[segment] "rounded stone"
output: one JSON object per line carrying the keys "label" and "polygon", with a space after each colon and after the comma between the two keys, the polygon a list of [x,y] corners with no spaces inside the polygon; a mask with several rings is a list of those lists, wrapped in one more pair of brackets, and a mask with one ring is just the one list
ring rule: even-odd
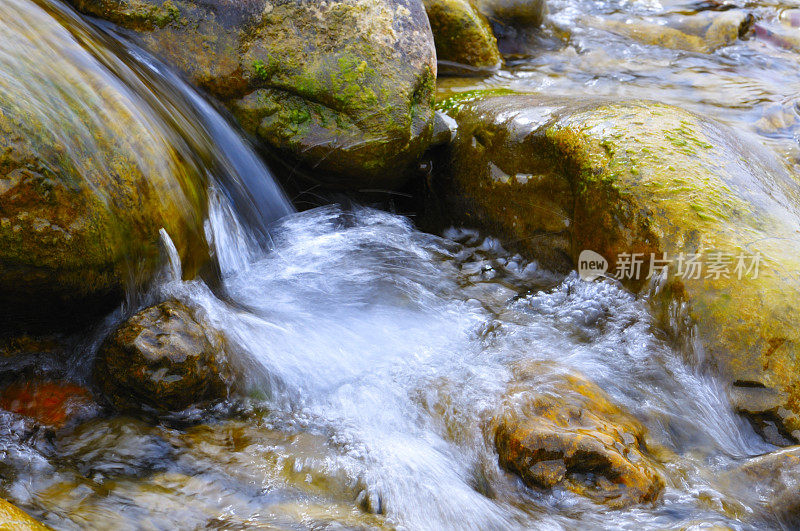
{"label": "rounded stone", "polygon": [[188,308],[177,300],[170,300],[141,311],[120,326],[102,345],[98,353],[93,372],[94,380],[112,405],[124,412],[154,412],[163,413],[181,411],[193,405],[226,398],[230,375],[222,337],[199,322]]}

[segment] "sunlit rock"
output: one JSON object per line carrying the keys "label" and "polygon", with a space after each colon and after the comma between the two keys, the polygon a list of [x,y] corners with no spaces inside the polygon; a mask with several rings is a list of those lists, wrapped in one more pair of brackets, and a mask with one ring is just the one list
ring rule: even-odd
{"label": "sunlit rock", "polygon": [[528,29],[538,27],[542,22],[547,12],[547,5],[545,0],[476,0],[476,4],[481,12],[497,25],[501,26],[509,26],[524,29]]}
{"label": "sunlit rock", "polygon": [[506,393],[501,413],[493,421],[496,445],[502,466],[518,475],[530,486],[546,489],[561,486],[599,502],[615,507],[654,501],[664,487],[664,480],[653,458],[647,453],[644,426],[614,405],[601,389],[578,374],[564,371],[550,364],[528,363],[516,367],[514,381]]}
{"label": "sunlit rock", "polygon": [[[469,66],[478,71],[483,71],[495,69],[502,64],[502,58],[497,47],[497,41],[487,20],[476,8],[471,0],[425,0],[425,6],[433,33],[439,65],[440,73],[453,69],[461,72],[470,70]],[[442,61],[455,64],[444,67]]]}
{"label": "sunlit rock", "polygon": [[40,523],[29,515],[7,501],[0,499],[0,528],[11,531],[44,531],[50,529]]}
{"label": "sunlit rock", "polygon": [[77,8],[89,14],[105,18],[131,30],[141,44],[183,72],[191,81],[221,99],[234,113],[244,128],[268,144],[290,154],[336,187],[394,186],[403,180],[406,168],[427,148],[431,135],[436,68],[434,43],[421,0],[336,0],[324,2],[258,0],[243,2],[185,0],[121,2],[114,0],[71,0]]}
{"label": "sunlit rock", "polygon": [[170,412],[179,411],[193,405],[226,397],[230,376],[223,340],[219,333],[198,322],[191,310],[176,300],[170,300],[140,312],[124,323],[104,342],[98,353],[93,372],[95,380],[106,397],[117,409],[127,412]]}
{"label": "sunlit rock", "polygon": [[610,262],[608,272],[637,293],[651,285],[651,277],[666,275],[651,302],[658,318],[666,328],[689,342],[687,324],[694,328],[692,346],[701,362],[712,366],[728,383],[765,398],[748,402],[765,404],[767,414],[796,438],[800,433],[800,314],[800,259],[795,251],[800,245],[800,186],[774,154],[718,123],[660,103],[635,102],[606,104],[557,100],[536,96],[489,93],[461,96],[442,105],[458,121],[458,133],[437,176],[438,193],[455,222],[483,227],[552,269],[572,269],[583,250],[594,250]]}

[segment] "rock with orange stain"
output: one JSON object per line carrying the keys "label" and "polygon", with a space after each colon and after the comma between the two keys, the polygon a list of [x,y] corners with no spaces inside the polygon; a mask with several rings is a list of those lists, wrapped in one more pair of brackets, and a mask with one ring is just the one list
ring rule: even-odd
{"label": "rock with orange stain", "polygon": [[59,428],[81,411],[85,411],[93,406],[94,402],[86,389],[74,384],[59,382],[26,382],[12,384],[5,388],[0,395],[0,408],[22,415],[30,417],[44,425],[55,428]]}
{"label": "rock with orange stain", "polygon": [[516,380],[508,390],[501,414],[494,419],[493,426],[501,466],[519,475],[527,485],[540,488],[550,488],[560,485],[576,493],[616,508],[628,506],[637,503],[655,501],[664,486],[664,480],[656,462],[646,448],[644,427],[629,414],[617,407],[601,389],[578,374],[564,371],[550,364],[528,363],[515,367]]}

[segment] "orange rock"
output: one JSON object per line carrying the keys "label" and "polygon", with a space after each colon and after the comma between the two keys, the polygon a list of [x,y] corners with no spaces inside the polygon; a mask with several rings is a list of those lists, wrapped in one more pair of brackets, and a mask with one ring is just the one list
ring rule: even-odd
{"label": "orange rock", "polygon": [[46,530],[50,529],[37,521],[21,510],[7,501],[0,499],[0,529],[12,531],[23,531]]}
{"label": "orange rock", "polygon": [[34,418],[40,423],[50,427],[57,428],[62,426],[78,412],[89,407],[94,403],[89,392],[81,386],[62,382],[26,382],[12,384],[5,388],[0,395],[0,408],[22,415]]}
{"label": "orange rock", "polygon": [[656,461],[650,454],[645,443],[645,429],[637,420],[614,404],[602,390],[579,374],[548,364],[532,362],[518,365],[514,370],[516,380],[509,388],[500,414],[494,420],[495,443],[501,466],[518,475],[530,486],[547,489],[560,485],[578,494],[615,508],[625,507],[638,503],[655,501],[666,484]]}

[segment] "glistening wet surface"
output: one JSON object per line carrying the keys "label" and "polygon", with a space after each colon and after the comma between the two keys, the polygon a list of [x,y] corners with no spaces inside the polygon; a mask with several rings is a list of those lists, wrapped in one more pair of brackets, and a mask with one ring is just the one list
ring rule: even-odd
{"label": "glistening wet surface", "polygon": [[553,0],[548,3],[550,13],[543,27],[523,35],[515,34],[501,42],[501,48],[508,52],[506,68],[486,78],[452,78],[439,81],[439,94],[443,96],[458,91],[480,88],[499,88],[538,92],[556,97],[605,98],[614,100],[643,99],[668,103],[718,119],[742,131],[750,131],[782,155],[795,169],[800,162],[798,149],[800,76],[797,66],[800,48],[800,5],[791,2],[747,1],[636,1]]}
{"label": "glistening wet surface", "polygon": [[[771,449],[730,409],[722,389],[675,350],[652,323],[643,304],[614,284],[581,282],[574,274],[561,279],[504,251],[496,241],[471,232],[451,230],[444,239],[415,231],[406,219],[375,210],[325,207],[287,217],[273,231],[274,249],[266,254],[242,241],[223,259],[226,291],[235,305],[220,301],[200,282],[169,281],[160,289],[197,309],[224,334],[234,349],[240,391],[249,398],[232,415],[189,427],[154,426],[125,417],[97,418],[47,438],[25,431],[23,420],[6,419],[4,493],[53,525],[135,528],[275,526],[289,528],[335,525],[418,528],[673,528],[699,521],[737,526],[770,522],[767,509],[738,502],[715,477],[739,459]],[[517,362],[541,361],[582,372],[645,424],[669,479],[661,501],[624,510],[610,510],[562,489],[541,491],[523,486],[518,478],[500,469],[488,426]],[[234,239],[240,231],[222,205],[214,211],[211,224]]]}
{"label": "glistening wet surface", "polygon": [[[237,379],[231,401],[184,418],[147,422],[89,407],[73,423],[53,432],[12,413],[0,412],[0,495],[56,528],[145,529],[226,528],[330,529],[353,528],[455,529],[679,529],[715,524],[738,529],[780,526],[768,501],[780,494],[773,488],[726,479],[725,472],[747,457],[774,450],[730,406],[724,390],[693,353],[691,334],[668,334],[654,323],[644,303],[612,282],[582,283],[576,275],[556,276],[504,249],[496,240],[476,232],[451,228],[439,237],[417,231],[407,218],[375,210],[329,206],[295,214],[274,185],[249,196],[256,178],[273,185],[270,174],[235,129],[183,83],[141,51],[98,38],[59,4],[42,2],[61,22],[29,1],[7,0],[0,9],[0,26],[42,54],[67,44],[64,72],[94,75],[122,87],[126,106],[152,123],[148,138],[157,153],[165,148],[164,163],[190,160],[195,171],[209,170],[210,202],[206,235],[220,263],[222,282],[212,290],[201,281],[184,282],[166,273],[162,282],[109,317],[107,327],[151,298],[177,297],[225,335]],[[443,80],[441,92],[483,86],[538,90],[554,95],[657,99],[695,110],[753,132],[792,163],[796,157],[796,19],[788,6],[775,4],[673,4],[553,0],[546,28],[526,43],[516,38],[506,69],[484,80]],[[531,389],[551,392],[554,374],[582,374],[643,424],[654,467],[664,478],[664,491],[656,501],[615,509],[563,488],[537,489],[500,468],[492,421],[524,362]],[[610,21],[673,25],[704,36],[709,25],[690,22],[701,17],[742,11],[753,16],[742,35],[718,47],[685,37],[679,49],[639,42]],[[49,360],[45,373],[86,383],[93,352],[108,329],[100,326],[93,337],[83,338],[68,361]],[[0,56],[5,90],[23,65],[36,71],[36,61]],[[266,237],[260,226],[283,216]],[[91,130],[71,139],[92,142]],[[266,212],[253,211],[266,200],[272,204]],[[599,484],[603,481],[587,474],[581,479]],[[92,83],[80,83],[91,94]]]}

